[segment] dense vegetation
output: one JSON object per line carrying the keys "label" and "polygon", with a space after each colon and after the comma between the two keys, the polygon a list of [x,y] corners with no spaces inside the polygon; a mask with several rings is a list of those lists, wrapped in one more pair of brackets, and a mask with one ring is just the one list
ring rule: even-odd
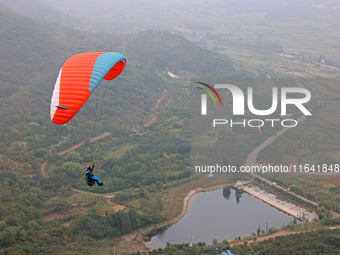
{"label": "dense vegetation", "polygon": [[[60,253],[65,254],[66,248],[86,252],[88,240],[100,240],[128,233],[135,229],[164,220],[161,197],[155,195],[164,184],[189,177],[187,169],[189,152],[188,137],[179,131],[186,125],[189,114],[179,96],[188,88],[188,82],[170,78],[166,71],[177,73],[181,71],[191,75],[217,73],[232,69],[231,61],[226,57],[202,49],[179,36],[163,32],[148,32],[129,35],[124,38],[120,35],[83,33],[61,27],[20,17],[1,6],[0,10],[1,32],[0,51],[2,58],[0,71],[2,92],[1,96],[0,155],[1,186],[0,233],[1,253],[21,252],[48,253],[59,247]],[[122,76],[111,82],[104,81],[73,121],[63,126],[51,125],[49,118],[49,103],[53,87],[59,68],[69,56],[81,52],[95,50],[108,51],[121,49],[123,41],[128,64]],[[83,176],[84,165],[96,162],[95,174],[99,175],[105,183],[102,190],[95,186],[90,190],[101,193],[124,190],[113,200],[98,199],[90,195],[78,196],[70,187],[86,188]],[[123,211],[116,211],[111,208],[118,201],[122,203],[137,198],[144,199],[145,203],[142,208],[124,207]],[[82,143],[77,151],[65,153],[66,148]]]}
{"label": "dense vegetation", "polygon": [[[195,244],[194,243],[191,247],[188,243],[184,244],[167,244],[166,248],[162,249],[161,248],[150,251],[148,253],[144,252],[144,253],[150,255],[167,254],[185,255],[189,254],[196,255],[201,255],[216,254],[216,253],[213,249],[209,249],[205,248],[205,243],[201,243]],[[133,253],[130,255],[142,255],[143,253],[139,252],[135,252],[137,253]]]}
{"label": "dense vegetation", "polygon": [[292,254],[296,255],[301,254],[323,254],[327,255],[334,254],[340,254],[340,248],[339,244],[340,238],[340,229],[335,229],[333,230],[321,230],[303,233],[296,234],[292,234],[285,236],[280,236],[256,243],[247,245],[247,243],[241,246],[233,247],[234,252],[241,255],[254,254],[263,254],[261,255],[270,254],[276,254],[280,255],[287,254]]}
{"label": "dense vegetation", "polygon": [[[34,252],[34,254],[46,254],[54,251],[56,247],[67,246],[71,244],[69,240],[78,240],[79,244],[86,245],[83,249],[84,253],[87,247],[84,238],[92,240],[99,239],[108,238],[128,233],[135,229],[155,223],[162,221],[162,216],[154,214],[146,214],[142,212],[137,212],[132,208],[125,211],[121,211],[104,216],[101,215],[93,209],[86,211],[78,210],[74,213],[61,219],[53,220],[47,220],[42,216],[65,212],[73,207],[66,202],[71,196],[72,192],[68,189],[63,188],[56,183],[54,190],[50,190],[45,184],[40,187],[36,185],[36,180],[14,173],[2,172],[1,185],[2,189],[1,193],[0,222],[0,244],[2,248],[1,252],[5,255],[15,251],[26,252]],[[88,201],[87,205],[95,205],[96,201]]]}
{"label": "dense vegetation", "polygon": [[[166,32],[150,31],[123,35],[119,34],[87,33],[40,21],[21,17],[0,5],[0,50],[1,58],[0,69],[1,85],[0,114],[0,240],[0,254],[23,253],[46,254],[50,253],[69,254],[85,254],[97,248],[96,241],[109,240],[113,244],[112,238],[152,224],[164,221],[162,192],[172,184],[179,185],[180,181],[190,176],[190,138],[191,130],[188,124],[191,119],[189,77],[227,77],[234,68],[233,63],[228,57],[202,48],[178,35]],[[127,57],[127,65],[121,76],[113,81],[104,81],[73,120],[64,126],[52,125],[49,119],[49,105],[54,83],[60,67],[69,56],[85,51],[120,51]],[[224,148],[215,157],[223,157],[223,162],[241,166],[250,151],[266,137],[275,133],[279,129],[239,129],[205,132],[210,141],[216,141],[217,150]],[[331,118],[333,126],[309,130],[305,141],[298,141],[299,133],[292,133],[289,139],[295,141],[291,150],[281,141],[279,148],[266,151],[275,160],[286,154],[293,154],[303,147],[309,153],[300,157],[305,161],[314,154],[319,161],[327,160],[334,163],[334,153],[339,149],[336,143],[338,123],[335,115]],[[211,254],[210,250],[204,249],[202,245],[172,245],[151,254]],[[106,183],[103,187],[86,187],[83,176],[83,168],[92,162],[96,163],[95,173]],[[336,113],[338,88],[334,85],[329,89],[321,89],[332,101],[331,105],[323,106],[312,105],[318,114],[329,110]],[[319,138],[312,136],[323,132],[330,140],[332,156],[325,155]],[[101,193],[118,192],[113,199],[106,199],[89,194],[80,195],[74,188]],[[331,203],[323,203],[323,209],[335,208],[338,190],[324,197]],[[270,95],[257,93],[261,100],[260,108],[270,99]],[[264,48],[269,47],[275,51],[282,48],[275,44],[262,44]],[[198,147],[203,151],[212,145],[204,140]],[[250,76],[249,72],[241,71],[233,73],[237,77]],[[180,76],[181,79],[170,78],[168,71]],[[122,210],[112,209],[118,202]],[[263,84],[264,88],[269,88],[272,84]],[[74,145],[74,150],[67,152]]]}

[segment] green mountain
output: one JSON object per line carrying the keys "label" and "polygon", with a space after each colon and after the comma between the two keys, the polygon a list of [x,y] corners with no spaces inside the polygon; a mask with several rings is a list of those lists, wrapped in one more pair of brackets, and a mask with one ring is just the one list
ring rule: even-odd
{"label": "green mountain", "polygon": [[[164,216],[160,215],[162,201],[154,197],[154,193],[165,185],[188,176],[187,169],[189,148],[186,136],[181,130],[186,124],[189,115],[187,95],[190,77],[220,75],[233,70],[232,64],[229,58],[201,48],[178,35],[157,31],[150,31],[133,34],[91,34],[23,17],[0,5],[0,52],[1,56],[0,73],[1,98],[0,127],[0,200],[0,253],[12,253],[57,254],[76,253],[86,254],[90,247],[87,240],[108,240],[113,237],[162,220]],[[113,81],[103,81],[77,115],[68,124],[61,126],[50,123],[49,106],[55,81],[61,66],[71,55],[92,51],[121,51],[127,58],[127,66],[121,75]],[[71,187],[86,189],[82,174],[84,165],[96,160],[96,172],[106,184],[100,189],[93,187],[92,191],[99,192],[123,191],[115,198],[122,202],[137,198],[144,199],[143,206],[130,207],[122,212],[114,213],[109,205],[114,202],[104,203],[92,196],[74,197]],[[184,78],[178,79],[170,77],[168,71]],[[68,153],[64,153],[73,146],[78,149]],[[62,220],[55,220],[56,214],[63,215]],[[108,213],[107,217],[100,216],[103,211]]]}
{"label": "green mountain", "polygon": [[[123,123],[98,117],[103,114],[112,119],[118,116],[131,121],[136,116],[131,116],[127,113],[134,112],[137,117],[136,123],[145,119],[165,88],[171,90],[177,82],[169,78],[167,71],[188,76],[201,76],[221,74],[232,69],[231,62],[228,58],[208,51],[198,47],[181,37],[164,32],[152,31],[129,35],[97,34],[82,33],[74,30],[21,17],[5,8],[1,8],[1,49],[2,61],[0,70],[2,91],[1,96],[2,120],[1,129],[2,140],[13,141],[18,139],[16,131],[11,132],[10,129],[16,129],[25,128],[24,124],[36,122],[43,128],[56,129],[49,125],[49,103],[56,77],[60,68],[69,56],[82,52],[93,51],[115,51],[122,52],[126,55],[128,63],[121,77],[111,83],[103,82],[101,87],[102,91],[98,89],[86,105],[103,104],[105,109],[100,109],[93,115],[96,122],[104,122],[103,125],[119,125]],[[88,120],[89,107],[80,110],[77,125],[84,123]],[[110,93],[110,105],[105,106],[103,95]],[[114,90],[110,90],[109,86],[113,86]]]}
{"label": "green mountain", "polygon": [[56,9],[40,0],[32,0],[28,1],[16,0],[0,0],[0,5],[4,6],[13,10],[19,14],[28,17],[36,19],[44,20],[50,22],[58,23],[60,24],[74,26],[77,24],[76,19],[69,16],[61,13]]}
{"label": "green mountain", "polygon": [[[4,166],[18,168],[23,172],[40,173],[39,167],[47,160],[53,161],[53,157],[48,159],[48,157],[75,145],[108,132],[119,131],[148,133],[144,129],[151,126],[163,113],[170,119],[172,112],[186,111],[184,105],[188,101],[182,99],[187,95],[188,77],[216,75],[221,75],[233,69],[231,61],[226,57],[203,49],[183,38],[166,32],[152,31],[127,35],[119,34],[93,34],[80,32],[60,26],[22,17],[5,8],[0,8],[1,30],[0,50],[2,61],[0,70],[2,91],[1,98],[1,121],[0,129],[2,162]],[[68,57],[78,53],[90,51],[114,51],[123,52],[127,58],[127,65],[123,73],[113,81],[103,81],[73,120],[63,127],[50,123],[49,110],[50,100],[55,81],[60,68]],[[185,79],[175,79],[170,77],[168,71],[187,78]],[[112,151],[108,150],[103,157],[110,160]],[[164,120],[155,125],[166,125]],[[189,113],[176,113],[183,116]]]}

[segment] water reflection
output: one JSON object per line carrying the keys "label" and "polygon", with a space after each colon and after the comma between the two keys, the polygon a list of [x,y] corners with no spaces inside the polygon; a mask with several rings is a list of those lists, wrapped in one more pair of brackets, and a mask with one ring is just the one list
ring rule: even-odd
{"label": "water reflection", "polygon": [[243,192],[242,190],[236,190],[235,193],[236,201],[238,205],[240,202],[241,197]]}
{"label": "water reflection", "polygon": [[[196,243],[200,241],[210,245],[215,238],[219,241],[227,239],[232,241],[235,237],[242,236],[251,235],[256,232],[268,229],[268,223],[270,228],[279,228],[293,221],[294,218],[284,213],[254,197],[246,193],[237,192],[232,189],[222,189],[204,193],[199,193],[193,196],[189,203],[187,214],[178,222],[170,226],[159,231],[157,235],[153,236],[150,242],[146,243],[147,248],[153,249],[166,246],[166,242],[173,243],[184,243],[188,242],[188,236],[193,236],[193,241]],[[229,199],[234,196],[236,199]]]}
{"label": "water reflection", "polygon": [[230,199],[231,191],[229,188],[224,188],[223,191],[223,197],[227,200],[229,200]]}

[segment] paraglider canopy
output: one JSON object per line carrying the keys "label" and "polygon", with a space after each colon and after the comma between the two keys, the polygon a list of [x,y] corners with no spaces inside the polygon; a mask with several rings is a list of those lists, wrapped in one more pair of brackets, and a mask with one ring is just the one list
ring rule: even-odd
{"label": "paraglider canopy", "polygon": [[72,56],[65,63],[60,70],[52,95],[50,108],[51,122],[58,124],[63,124],[72,119],[98,85],[103,79],[111,80],[117,77],[124,69],[126,62],[125,56],[119,53],[111,52],[92,52],[88,53],[84,53]]}

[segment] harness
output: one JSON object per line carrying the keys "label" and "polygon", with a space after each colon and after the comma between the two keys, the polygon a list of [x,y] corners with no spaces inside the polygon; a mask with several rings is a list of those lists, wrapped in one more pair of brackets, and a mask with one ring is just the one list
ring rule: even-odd
{"label": "harness", "polygon": [[92,176],[92,172],[91,172],[87,169],[84,173],[84,177],[86,181],[88,186],[91,186],[95,184],[95,180],[93,180],[91,176]]}

